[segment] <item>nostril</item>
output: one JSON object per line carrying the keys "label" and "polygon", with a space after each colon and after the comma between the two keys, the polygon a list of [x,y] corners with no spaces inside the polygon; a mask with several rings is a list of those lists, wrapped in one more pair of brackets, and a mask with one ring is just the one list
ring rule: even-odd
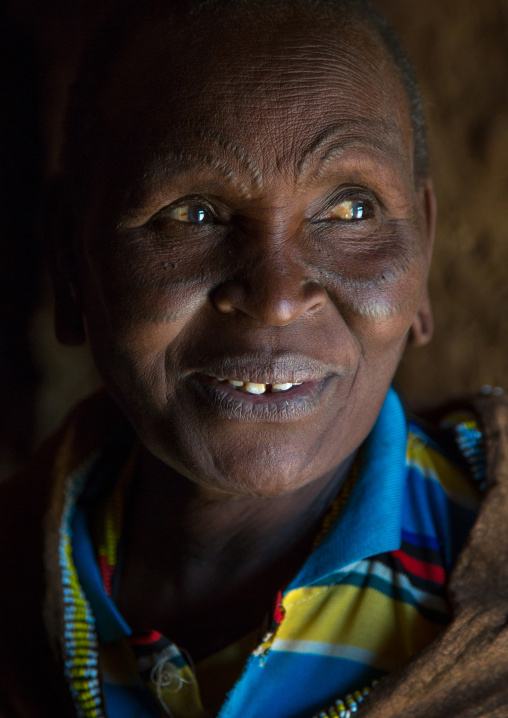
{"label": "nostril", "polygon": [[219,312],[226,314],[234,313],[242,302],[242,288],[237,282],[227,282],[214,290],[212,294],[212,299],[213,303]]}
{"label": "nostril", "polygon": [[307,283],[303,291],[305,297],[304,302],[306,306],[306,311],[313,314],[322,310],[328,301],[328,294],[325,288],[320,284],[314,281],[312,281]]}

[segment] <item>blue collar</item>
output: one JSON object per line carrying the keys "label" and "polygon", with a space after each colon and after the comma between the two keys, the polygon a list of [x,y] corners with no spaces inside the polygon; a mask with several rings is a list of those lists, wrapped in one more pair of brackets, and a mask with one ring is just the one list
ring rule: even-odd
{"label": "blue collar", "polygon": [[287,591],[316,583],[347,566],[360,560],[382,553],[398,549],[401,544],[401,519],[403,495],[406,476],[407,422],[401,402],[395,390],[390,388],[374,426],[366,440],[360,473],[344,510],[332,526],[322,542],[309,557],[300,571],[288,587]]}

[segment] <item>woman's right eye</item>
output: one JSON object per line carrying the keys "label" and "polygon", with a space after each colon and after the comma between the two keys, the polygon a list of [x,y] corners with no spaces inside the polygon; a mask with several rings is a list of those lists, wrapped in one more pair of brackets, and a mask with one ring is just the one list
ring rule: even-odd
{"label": "woman's right eye", "polygon": [[167,215],[172,219],[181,222],[196,224],[202,224],[213,223],[214,220],[211,214],[206,208],[199,204],[188,203],[186,204],[179,205],[170,209]]}

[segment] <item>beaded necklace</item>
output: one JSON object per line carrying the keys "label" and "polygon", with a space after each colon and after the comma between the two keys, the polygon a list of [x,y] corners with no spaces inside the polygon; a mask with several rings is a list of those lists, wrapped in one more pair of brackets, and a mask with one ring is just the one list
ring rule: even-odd
{"label": "beaded necklace", "polygon": [[337,699],[333,705],[329,707],[326,711],[322,711],[314,715],[313,718],[352,718],[353,714],[357,713],[361,705],[368,697],[379,681],[373,681],[370,687],[364,687],[361,691],[357,691],[352,694],[348,694],[343,700]]}

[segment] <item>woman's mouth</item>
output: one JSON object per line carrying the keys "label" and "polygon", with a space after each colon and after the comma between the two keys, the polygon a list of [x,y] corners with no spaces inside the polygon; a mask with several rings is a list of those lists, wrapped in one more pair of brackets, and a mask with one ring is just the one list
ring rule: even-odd
{"label": "woman's mouth", "polygon": [[192,376],[192,384],[209,407],[228,419],[247,421],[261,421],[276,422],[294,420],[300,418],[314,410],[321,402],[326,388],[333,377],[329,376],[316,380],[293,382],[281,380],[268,383],[253,382],[246,378],[227,378],[199,373]]}

